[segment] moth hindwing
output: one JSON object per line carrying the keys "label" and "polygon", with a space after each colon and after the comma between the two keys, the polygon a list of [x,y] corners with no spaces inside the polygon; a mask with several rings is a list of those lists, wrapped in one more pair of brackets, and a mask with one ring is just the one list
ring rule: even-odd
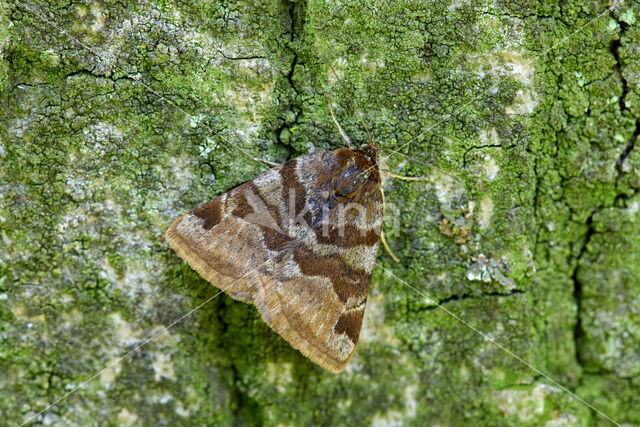
{"label": "moth hindwing", "polygon": [[278,166],[181,216],[167,230],[166,239],[177,253],[204,278],[234,298],[255,305],[266,323],[298,350],[314,362],[333,372],[339,372],[346,367],[354,353],[358,340],[379,243],[383,213],[380,173],[377,164],[377,146],[369,145],[360,149],[340,149],[303,155]]}

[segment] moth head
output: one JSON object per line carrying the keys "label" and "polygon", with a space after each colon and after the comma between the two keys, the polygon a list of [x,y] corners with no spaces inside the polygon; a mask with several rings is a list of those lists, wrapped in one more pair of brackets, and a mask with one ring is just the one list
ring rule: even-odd
{"label": "moth head", "polygon": [[360,150],[365,154],[374,165],[377,164],[379,149],[379,145],[376,143],[372,143],[362,147]]}
{"label": "moth head", "polygon": [[366,199],[371,194],[377,191],[380,187],[381,182],[379,170],[376,162],[378,150],[378,146],[374,144],[370,144],[360,149],[339,149],[334,152],[340,157],[340,168],[338,172],[335,176],[334,183],[335,194],[338,199],[354,201],[358,201]]}

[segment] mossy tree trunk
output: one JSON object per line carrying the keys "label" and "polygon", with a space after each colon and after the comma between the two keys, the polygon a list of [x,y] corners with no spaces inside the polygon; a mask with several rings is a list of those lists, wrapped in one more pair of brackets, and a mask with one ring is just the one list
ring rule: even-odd
{"label": "mossy tree trunk", "polygon": [[[401,2],[236,1],[214,2],[45,2],[36,0],[0,5],[0,394],[0,415],[9,422],[84,424],[103,419],[106,424],[400,424],[607,424],[604,417],[557,386],[561,384],[616,421],[640,425],[640,151],[640,4],[631,1]],[[386,235],[400,263],[380,252],[358,351],[346,372],[334,376],[309,362],[261,322],[254,308],[217,293],[169,249],[161,236],[176,216],[266,170],[253,156],[280,162],[303,153],[344,146],[327,109],[325,94],[330,95],[343,128],[358,144],[369,141],[362,120],[382,147],[386,167],[395,173],[429,177],[428,183],[386,182]],[[547,379],[469,327],[473,326],[554,380]],[[36,414],[74,389],[72,393],[40,415]]]}

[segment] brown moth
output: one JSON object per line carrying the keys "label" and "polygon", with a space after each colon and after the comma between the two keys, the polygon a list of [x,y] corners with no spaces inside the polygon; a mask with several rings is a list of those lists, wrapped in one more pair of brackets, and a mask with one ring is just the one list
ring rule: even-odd
{"label": "brown moth", "polygon": [[360,149],[344,148],[307,154],[286,162],[181,216],[167,230],[166,239],[177,253],[204,278],[233,298],[256,306],[265,322],[310,360],[335,373],[343,371],[353,355],[358,341],[371,279],[380,240],[384,206],[380,173],[377,163],[378,145],[370,144]]}

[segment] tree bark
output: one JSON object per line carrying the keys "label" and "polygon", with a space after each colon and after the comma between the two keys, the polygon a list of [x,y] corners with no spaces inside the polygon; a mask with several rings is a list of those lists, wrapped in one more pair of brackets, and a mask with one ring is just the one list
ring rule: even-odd
{"label": "tree bark", "polygon": [[[54,424],[391,425],[539,425],[545,423],[576,425],[619,423],[640,424],[640,152],[640,4],[631,1],[503,2],[337,2],[303,1],[147,2],[53,3],[36,0],[0,5],[0,337],[0,412],[6,421]],[[400,263],[380,251],[358,349],[347,370],[335,376],[310,362],[262,323],[254,307],[220,295],[170,250],[162,235],[177,216],[255,176],[268,168],[253,157],[280,162],[307,152],[345,147],[327,109],[328,94],[340,123],[355,144],[380,143],[385,168],[396,174],[427,177],[427,182],[385,181],[385,234]]]}

